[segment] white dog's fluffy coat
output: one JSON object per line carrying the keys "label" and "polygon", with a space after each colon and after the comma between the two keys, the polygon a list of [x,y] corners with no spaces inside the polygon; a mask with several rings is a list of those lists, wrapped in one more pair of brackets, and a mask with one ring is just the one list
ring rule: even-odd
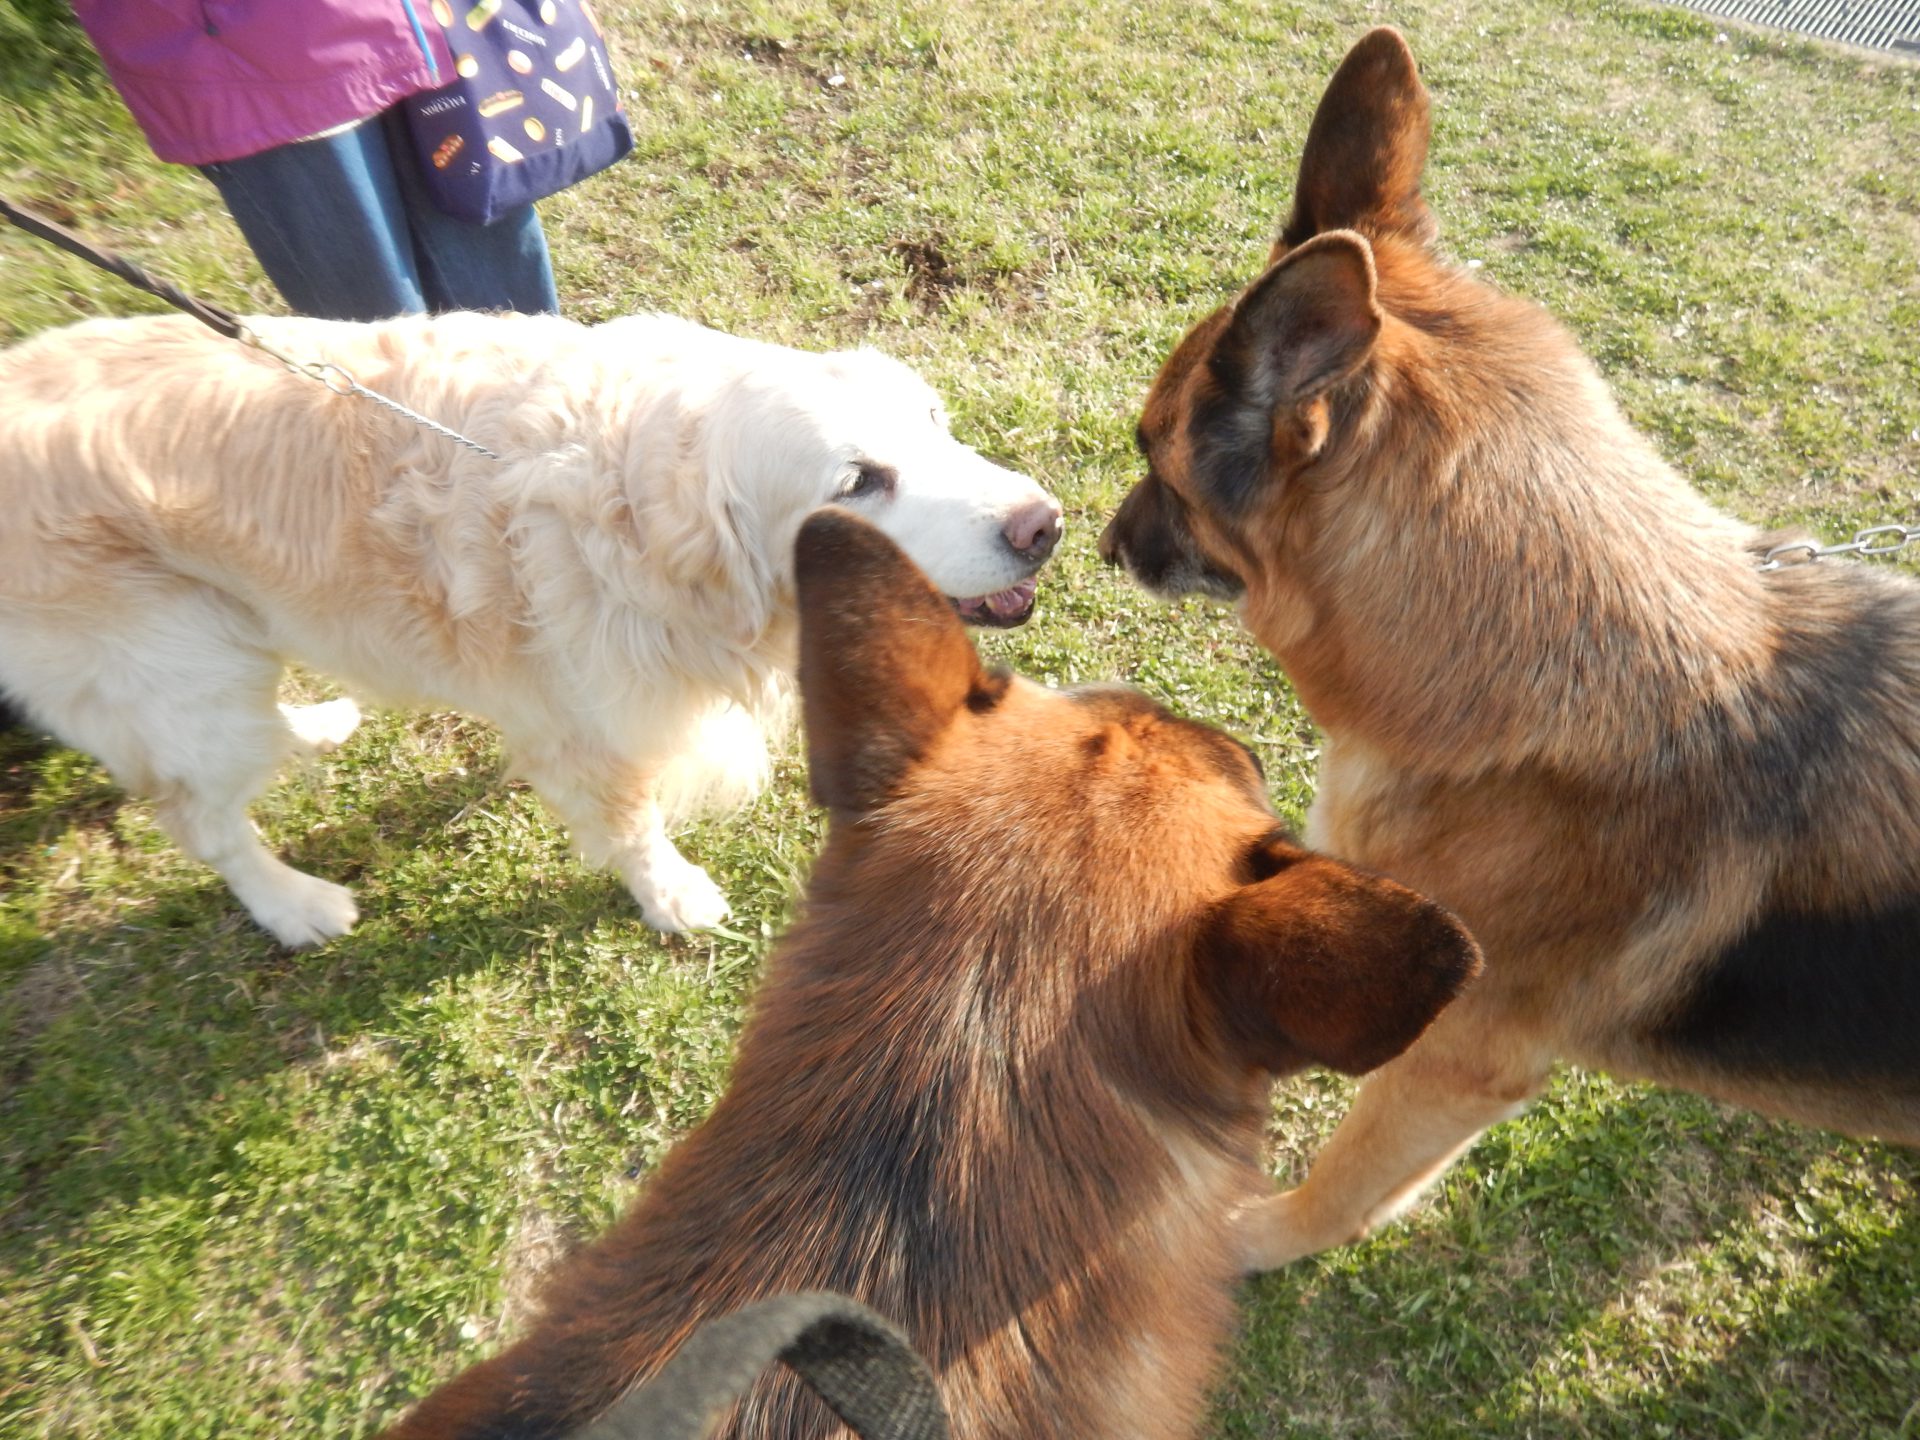
{"label": "white dog's fluffy coat", "polygon": [[990,464],[949,436],[938,399],[908,368],[870,351],[817,355],[730,337],[669,317],[636,317],[589,328],[551,317],[455,315],[359,325],[285,318],[249,321],[268,344],[299,360],[322,360],[500,453],[505,464],[481,457],[363,399],[342,396],[184,318],[96,321],[45,334],[0,355],[0,687],[59,737],[98,756],[126,788],[151,797],[169,834],[220,873],[259,923],[289,946],[316,944],[351,927],[357,910],[345,888],[288,868],[261,846],[244,811],[291,749],[337,744],[359,720],[351,701],[295,709],[274,703],[284,660],[299,660],[384,703],[445,705],[486,717],[587,858],[621,873],[651,923],[672,930],[715,923],[728,909],[717,887],[669,843],[663,812],[700,793],[749,791],[766,768],[762,726],[779,711],[793,663],[791,547],[802,518],[836,497],[882,526],[948,594],[973,597],[1017,585],[1039,563],[1008,540],[1008,517],[1043,509],[1055,536],[1060,510],[1032,481]]}

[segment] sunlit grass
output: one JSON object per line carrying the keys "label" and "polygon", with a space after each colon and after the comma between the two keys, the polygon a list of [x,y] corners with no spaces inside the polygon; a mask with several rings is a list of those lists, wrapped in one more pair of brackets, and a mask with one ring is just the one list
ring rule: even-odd
{"label": "sunlit grass", "polygon": [[[1097,565],[1091,540],[1133,475],[1132,411],[1171,341],[1254,272],[1285,203],[1309,113],[1345,45],[1382,19],[1408,31],[1439,106],[1428,189],[1453,254],[1564,315],[1600,361],[1632,416],[1716,499],[1751,519],[1838,531],[1920,510],[1920,71],[1770,40],[1637,3],[1119,5],[609,4],[640,145],[628,163],[545,207],[567,308],[584,320],[655,307],[791,344],[883,346],[922,367],[949,397],[962,437],[1040,477],[1067,502],[1071,531],[1032,627],[983,642],[996,656],[1055,681],[1124,677],[1256,742],[1284,811],[1305,808],[1317,742],[1276,669],[1221,610],[1157,605]],[[316,956],[284,956],[83,757],[0,739],[0,1434],[163,1436],[362,1432],[511,1330],[542,1263],[610,1218],[721,1088],[742,1004],[819,836],[794,758],[755,808],[685,839],[736,902],[735,935],[663,942],[642,927],[617,882],[584,870],[478,722],[422,714],[377,717],[341,753],[291,776],[257,810],[272,844],[361,895],[363,926]],[[1920,1434],[1920,1171],[1912,1157],[1589,1076],[1567,1075],[1531,1115],[1493,1131],[1413,1220],[1362,1246],[1248,1286],[1245,1331],[1211,1428],[1218,1436],[1853,1437]],[[155,163],[93,72],[0,67],[0,188],[232,307],[277,306],[203,182]],[[109,278],[0,235],[0,337],[88,315],[152,308]],[[1276,1107],[1274,1168],[1293,1175],[1341,1111],[1343,1083],[1309,1077]]]}

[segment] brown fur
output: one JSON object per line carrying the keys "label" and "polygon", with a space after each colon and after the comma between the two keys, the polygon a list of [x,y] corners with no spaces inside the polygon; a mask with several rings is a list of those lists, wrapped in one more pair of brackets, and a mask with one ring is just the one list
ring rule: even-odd
{"label": "brown fur", "polygon": [[1920,594],[1909,580],[1843,563],[1761,572],[1759,536],[1702,501],[1626,423],[1569,335],[1547,315],[1440,260],[1419,185],[1429,130],[1427,95],[1402,38],[1382,28],[1362,38],[1328,85],[1304,151],[1295,207],[1261,277],[1179,343],[1147,397],[1139,435],[1150,469],[1108,525],[1101,550],[1154,589],[1238,598],[1246,625],[1278,657],[1327,738],[1308,840],[1440,898],[1470,924],[1488,957],[1487,976],[1408,1053],[1371,1080],[1301,1188],[1270,1202],[1249,1222],[1249,1262],[1268,1266],[1357,1236],[1398,1210],[1484,1127],[1525,1103],[1561,1056],[1857,1133],[1920,1142]]}
{"label": "brown fur", "polygon": [[[799,544],[802,674],[813,789],[834,815],[802,917],[771,958],[726,1093],[708,1120],[670,1154],[634,1210],[561,1270],[529,1335],[427,1398],[391,1438],[564,1434],[657,1368],[702,1321],[778,1292],[824,1287],[852,1294],[899,1322],[938,1374],[957,1438],[1191,1435],[1226,1328],[1240,1259],[1227,1216],[1261,1189],[1258,1151],[1270,1078],[1314,1060],[1359,1070],[1408,1044],[1476,969],[1473,944],[1450,916],[1399,886],[1310,855],[1277,835],[1255,764],[1237,743],[1117,688],[1060,693],[982,669],[951,610],[882,535],[831,510],[808,521]],[[810,1437],[833,1429],[824,1411],[789,1380],[763,1380],[723,1428],[730,1437]]]}

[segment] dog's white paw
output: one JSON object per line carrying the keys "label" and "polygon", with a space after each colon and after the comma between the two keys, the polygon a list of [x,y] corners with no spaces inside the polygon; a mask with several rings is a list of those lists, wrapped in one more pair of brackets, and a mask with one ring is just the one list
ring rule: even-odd
{"label": "dog's white paw", "polygon": [[360,724],[362,715],[354,700],[343,698],[316,704],[298,706],[280,705],[280,711],[297,739],[320,753],[331,751],[346,740]]}
{"label": "dog's white paw", "polygon": [[702,868],[680,859],[676,867],[656,865],[644,884],[630,881],[630,887],[641,906],[643,918],[656,929],[675,933],[709,928],[725,920],[732,913],[729,901]]}
{"label": "dog's white paw", "polygon": [[348,888],[290,869],[275,883],[275,893],[249,906],[253,919],[289,949],[312,948],[349,931],[358,919],[357,904]]}

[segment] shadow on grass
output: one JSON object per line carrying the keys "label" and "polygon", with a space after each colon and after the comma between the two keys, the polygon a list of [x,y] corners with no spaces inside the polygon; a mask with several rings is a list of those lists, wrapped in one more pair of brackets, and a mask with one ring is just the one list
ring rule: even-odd
{"label": "shadow on grass", "polygon": [[54,746],[55,741],[32,725],[17,706],[4,695],[0,693],[0,796],[5,796],[9,767],[17,766],[38,756]]}
{"label": "shadow on grass", "polygon": [[[461,817],[501,789],[497,776],[385,776],[380,813],[274,847],[296,868],[355,885],[363,916],[356,930],[315,952],[287,953],[256,928],[216,875],[183,859],[140,877],[137,906],[109,897],[111,920],[91,906],[43,931],[21,923],[0,939],[0,1161],[0,1271],[21,1261],[21,1244],[59,1246],[51,1231],[109,1201],[131,1202],[223,1167],[208,1152],[226,1143],[238,1094],[288,1068],[319,1064],[388,1033],[432,991],[557,936],[585,935],[604,920],[634,920],[632,901],[612,878],[555,864],[553,885],[543,884],[547,854],[502,879],[502,860],[481,840],[466,854],[448,851],[448,835]],[[0,879],[9,853],[110,817],[124,798],[76,752],[53,751],[87,769],[91,780],[0,825]]]}
{"label": "shadow on grass", "polygon": [[[1731,1436],[1803,1439],[1897,1433],[1920,1385],[1920,1311],[1896,1277],[1920,1274],[1920,1224],[1909,1206],[1920,1165],[1912,1156],[1731,1110],[1691,1096],[1577,1078],[1532,1116],[1492,1130],[1451,1175],[1445,1194],[1375,1240],[1249,1283],[1240,1352],[1222,1396],[1216,1433],[1233,1437],[1477,1436],[1564,1440]],[[1593,1379],[1609,1374],[1628,1382],[1596,1396]]]}

